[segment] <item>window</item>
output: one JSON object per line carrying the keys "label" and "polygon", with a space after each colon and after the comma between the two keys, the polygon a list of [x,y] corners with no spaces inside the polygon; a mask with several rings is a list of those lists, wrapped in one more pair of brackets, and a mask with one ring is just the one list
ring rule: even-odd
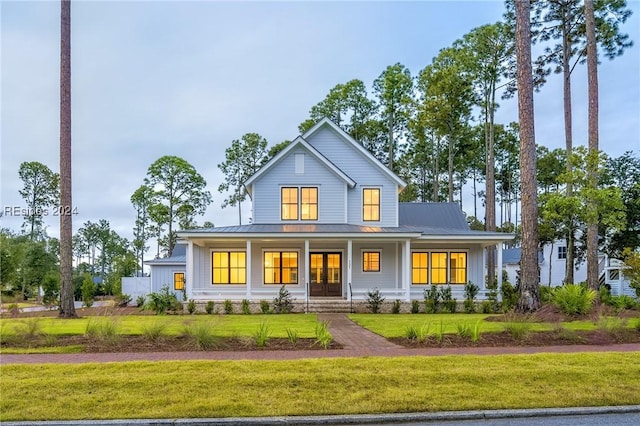
{"label": "window", "polygon": [[412,252],[412,283],[416,285],[439,284],[467,284],[467,252]]}
{"label": "window", "polygon": [[300,216],[302,220],[318,220],[318,188],[314,187],[302,187],[301,190],[301,209]]}
{"label": "window", "polygon": [[281,190],[281,220],[298,220],[298,188],[294,187],[282,187]]}
{"label": "window", "polygon": [[567,257],[567,247],[565,246],[559,246],[558,249],[558,259],[566,259]]}
{"label": "window", "polygon": [[298,252],[264,252],[264,280],[265,284],[298,284]]}
{"label": "window", "polygon": [[185,289],[185,274],[181,272],[179,273],[174,273],[174,290],[178,290],[181,291]]}
{"label": "window", "polygon": [[420,252],[413,252],[412,255],[412,284],[428,284],[428,253]]}
{"label": "window", "polygon": [[447,253],[435,252],[431,254],[431,284],[447,284]]}
{"label": "window", "polygon": [[318,220],[318,187],[283,187],[281,190],[281,220]]}
{"label": "window", "polygon": [[450,284],[466,284],[467,280],[467,254],[463,252],[451,252],[450,255]]}
{"label": "window", "polygon": [[363,188],[363,221],[380,221],[380,188]]}
{"label": "window", "polygon": [[363,272],[380,272],[380,251],[367,251],[363,253]]}
{"label": "window", "polygon": [[233,284],[246,284],[246,252],[234,251],[225,252],[223,251],[216,251],[212,253],[212,284],[216,285]]}

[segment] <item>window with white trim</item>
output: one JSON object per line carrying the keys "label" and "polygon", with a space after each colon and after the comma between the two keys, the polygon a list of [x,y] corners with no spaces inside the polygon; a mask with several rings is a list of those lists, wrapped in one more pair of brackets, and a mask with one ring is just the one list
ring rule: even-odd
{"label": "window with white trim", "polygon": [[246,251],[212,251],[212,285],[246,284]]}

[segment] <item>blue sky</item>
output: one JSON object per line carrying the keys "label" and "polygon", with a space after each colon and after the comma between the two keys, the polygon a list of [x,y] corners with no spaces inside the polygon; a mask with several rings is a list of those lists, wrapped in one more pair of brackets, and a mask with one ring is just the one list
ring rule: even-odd
{"label": "blue sky", "polygon": [[[503,13],[502,1],[349,2],[152,2],[74,1],[72,9],[73,201],[79,213],[74,219],[74,230],[89,220],[107,219],[118,233],[130,239],[135,215],[129,197],[142,183],[149,165],[163,155],[179,155],[191,163],[206,179],[214,200],[205,217],[196,218],[201,223],[207,219],[219,226],[237,224],[236,208],[219,208],[225,196],[216,190],[223,177],[216,166],[224,160],[224,149],[247,132],[258,132],[272,144],[297,137],[297,125],[308,117],[308,110],[334,86],[354,78],[362,79],[371,93],[371,83],[388,66],[400,61],[416,76],[441,49],[478,26],[498,21]],[[59,134],[59,2],[1,2],[1,206],[23,206],[17,169],[23,161],[39,161],[57,171]],[[628,2],[633,14],[623,28],[637,44],[615,61],[604,60],[600,68],[600,148],[615,157],[630,149],[640,153],[640,1]],[[564,147],[561,80],[555,75],[535,98],[537,143],[553,148]],[[574,144],[586,144],[586,69],[583,65],[574,71]],[[516,100],[502,101],[497,120],[504,123],[517,120]],[[4,216],[1,225],[18,231],[23,218]],[[47,221],[49,235],[58,236],[58,223],[51,217]]]}

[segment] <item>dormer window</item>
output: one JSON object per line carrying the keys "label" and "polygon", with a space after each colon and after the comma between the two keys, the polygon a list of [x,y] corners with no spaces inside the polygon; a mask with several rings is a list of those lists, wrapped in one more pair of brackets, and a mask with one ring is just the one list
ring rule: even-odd
{"label": "dormer window", "polygon": [[318,220],[318,187],[281,187],[281,220],[293,221],[298,220]]}
{"label": "dormer window", "polygon": [[363,221],[380,221],[380,188],[363,188]]}

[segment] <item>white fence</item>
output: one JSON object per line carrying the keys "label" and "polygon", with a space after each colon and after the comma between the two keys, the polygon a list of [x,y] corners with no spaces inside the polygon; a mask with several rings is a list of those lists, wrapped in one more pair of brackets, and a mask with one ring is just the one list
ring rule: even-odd
{"label": "white fence", "polygon": [[139,296],[145,296],[151,293],[151,277],[122,277],[122,293],[132,296],[132,300],[134,303]]}

